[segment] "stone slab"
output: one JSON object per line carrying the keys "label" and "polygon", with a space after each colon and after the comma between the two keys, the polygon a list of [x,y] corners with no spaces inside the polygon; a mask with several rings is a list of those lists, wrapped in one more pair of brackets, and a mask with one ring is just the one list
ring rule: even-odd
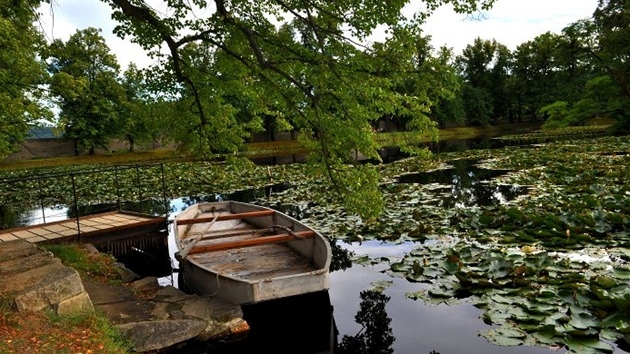
{"label": "stone slab", "polygon": [[61,301],[55,305],[56,314],[64,316],[65,315],[74,315],[79,314],[94,313],[94,307],[88,294],[84,291],[75,296]]}
{"label": "stone slab", "polygon": [[164,320],[162,321],[149,321],[130,323],[116,326],[123,336],[129,339],[133,344],[133,349],[138,352],[157,350],[169,347],[196,337],[206,328],[206,322],[199,320]]}
{"label": "stone slab", "polygon": [[42,267],[48,264],[58,262],[51,254],[47,252],[43,252],[36,250],[37,252],[32,254],[26,255],[22,258],[16,258],[4,261],[0,260],[0,274],[7,276],[10,274],[14,274],[23,272],[33,268]]}
{"label": "stone slab", "polygon": [[[38,270],[45,269],[50,272],[43,278],[39,278],[39,274],[45,273],[38,273],[38,277],[33,279],[32,285],[26,287],[14,298],[19,312],[28,312],[39,311],[48,307],[54,306],[63,301],[80,294],[84,291],[80,276],[76,270],[60,265],[46,266],[35,269]],[[21,274],[29,273],[29,271]],[[22,277],[21,281],[25,281]]]}

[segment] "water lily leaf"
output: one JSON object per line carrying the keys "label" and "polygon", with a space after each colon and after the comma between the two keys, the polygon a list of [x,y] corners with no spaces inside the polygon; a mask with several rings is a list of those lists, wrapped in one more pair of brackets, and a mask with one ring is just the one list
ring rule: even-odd
{"label": "water lily leaf", "polygon": [[555,346],[561,343],[565,343],[562,337],[558,335],[555,329],[556,327],[552,325],[547,325],[545,326],[539,326],[536,331],[535,331],[530,334],[535,341],[539,344],[543,344],[549,346]]}
{"label": "water lily leaf", "polygon": [[617,285],[617,281],[613,278],[609,276],[604,275],[600,275],[595,277],[590,281],[595,284],[596,284],[602,288],[606,289],[610,289]]}
{"label": "water lily leaf", "polygon": [[452,289],[447,289],[443,287],[436,287],[438,288],[433,288],[428,291],[429,295],[436,297],[446,298],[455,297],[455,291]]}
{"label": "water lily leaf", "polygon": [[548,326],[552,326],[555,328],[559,328],[561,323],[562,324],[567,323],[570,319],[570,317],[563,313],[559,311],[560,312],[553,313],[546,317],[541,323],[543,325]]}
{"label": "water lily leaf", "polygon": [[610,296],[610,300],[614,303],[618,310],[626,313],[630,312],[630,288],[627,284],[623,284],[614,288],[609,291]]}
{"label": "water lily leaf", "polygon": [[375,281],[377,282],[372,282],[371,284],[373,287],[372,291],[381,292],[382,292],[386,289],[394,284],[394,282],[392,281]]}
{"label": "water lily leaf", "polygon": [[487,273],[488,273],[489,277],[494,278],[502,278],[506,276],[511,273],[511,265],[503,259],[493,259],[490,263]]}
{"label": "water lily leaf", "polygon": [[396,262],[390,264],[390,270],[393,272],[405,272],[409,270],[409,266],[404,262]]}
{"label": "water lily leaf", "polygon": [[601,324],[603,328],[614,328],[621,333],[626,334],[630,334],[630,315],[623,313],[619,312],[615,312],[603,319]]}
{"label": "water lily leaf", "polygon": [[424,276],[428,278],[436,278],[444,274],[443,270],[440,269],[436,267],[431,266],[429,267],[425,267],[423,273]]}
{"label": "water lily leaf", "polygon": [[416,292],[410,292],[405,294],[405,297],[412,300],[423,300],[431,298],[427,295],[427,290],[423,289],[422,289]]}
{"label": "water lily leaf", "polygon": [[626,268],[616,267],[613,271],[613,276],[618,279],[623,280],[630,280],[630,269]]}
{"label": "water lily leaf", "polygon": [[486,331],[482,331],[480,335],[486,338],[490,342],[497,345],[504,346],[518,346],[524,344],[524,340],[527,336],[526,333],[515,328],[511,328],[504,326],[496,328],[493,328]]}
{"label": "water lily leaf", "polygon": [[501,304],[507,304],[511,305],[514,303],[514,299],[510,298],[497,294],[492,294],[488,296],[493,302]]}
{"label": "water lily leaf", "polygon": [[454,274],[458,272],[460,268],[460,264],[455,262],[452,262],[448,260],[441,262],[440,265],[448,274]]}
{"label": "water lily leaf", "polygon": [[565,339],[567,345],[570,353],[591,354],[611,353],[615,350],[610,344],[595,338],[567,336]]}
{"label": "water lily leaf", "polygon": [[624,335],[616,331],[609,329],[604,328],[600,330],[600,337],[605,340],[613,342],[615,342],[620,339],[624,337]]}
{"label": "water lily leaf", "polygon": [[372,259],[368,256],[370,255],[363,255],[353,258],[353,262],[357,264],[366,265],[371,265],[372,263]]}
{"label": "water lily leaf", "polygon": [[578,330],[587,330],[591,328],[599,327],[600,323],[594,316],[589,313],[583,312],[578,313],[572,313],[571,318],[568,325]]}

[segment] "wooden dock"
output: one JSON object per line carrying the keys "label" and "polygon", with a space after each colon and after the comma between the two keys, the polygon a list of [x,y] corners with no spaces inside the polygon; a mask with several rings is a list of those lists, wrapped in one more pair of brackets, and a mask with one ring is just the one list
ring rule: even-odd
{"label": "wooden dock", "polygon": [[83,216],[77,219],[70,219],[49,223],[0,230],[0,243],[20,239],[32,243],[90,242],[96,245],[126,239],[149,232],[167,229],[167,218],[125,211],[112,212]]}

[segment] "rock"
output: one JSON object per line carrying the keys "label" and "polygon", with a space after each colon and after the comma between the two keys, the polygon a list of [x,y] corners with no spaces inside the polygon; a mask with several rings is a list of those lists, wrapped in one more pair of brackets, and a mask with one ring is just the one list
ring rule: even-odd
{"label": "rock", "polygon": [[[15,297],[15,302],[19,311],[39,311],[45,308],[56,305],[60,302],[78,295],[84,292],[80,276],[77,271],[71,268],[64,266],[59,263],[46,266],[27,271],[17,276],[12,277],[12,283],[20,288],[20,294]],[[29,283],[25,288],[21,285],[25,283]]]}
{"label": "rock", "polygon": [[20,240],[12,240],[14,241],[2,242],[2,246],[0,249],[0,262],[4,262],[16,259],[21,259],[30,255],[38,253],[48,253],[38,248],[36,245]]}
{"label": "rock", "polygon": [[146,277],[131,283],[131,287],[136,291],[140,293],[149,293],[157,291],[160,288],[157,277]]}
{"label": "rock", "polygon": [[100,252],[96,247],[94,244],[90,243],[83,243],[85,244],[81,244],[84,249],[90,254],[96,255],[101,253]]}
{"label": "rock", "polygon": [[142,278],[138,275],[138,274],[129,269],[122,263],[119,262],[114,265],[116,265],[116,269],[118,273],[120,276],[122,282],[127,283],[137,280]]}
{"label": "rock", "polygon": [[230,303],[226,301],[215,298],[198,296],[182,303],[182,309],[187,316],[206,319],[212,319],[219,322],[229,321],[230,319],[243,317],[243,313],[241,307]]}
{"label": "rock", "polygon": [[171,285],[167,285],[158,290],[154,295],[153,299],[157,301],[168,302],[177,302],[196,297],[195,295],[191,295],[184,292]]}
{"label": "rock", "polygon": [[74,315],[79,314],[94,313],[94,307],[88,294],[85,291],[73,297],[67,299],[60,302],[56,305],[56,313],[59,315]]}
{"label": "rock", "polygon": [[155,293],[152,299],[156,304],[153,310],[152,314],[155,318],[176,320],[177,319],[196,319],[204,321],[207,325],[198,335],[194,340],[203,341],[207,341],[211,339],[232,337],[231,336],[239,334],[249,331],[249,326],[243,319],[243,313],[241,307],[220,299],[207,296],[189,295],[174,287],[170,286],[166,286]]}
{"label": "rock", "polygon": [[16,240],[17,241],[3,242],[0,251],[0,275],[19,273],[23,271],[41,266],[53,262],[57,262],[52,254],[39,248],[33,244],[27,242]]}
{"label": "rock", "polygon": [[147,321],[124,324],[116,326],[123,336],[128,339],[133,343],[133,350],[139,352],[163,349],[196,337],[206,328],[206,322],[199,320],[164,320],[160,321]]}
{"label": "rock", "polygon": [[83,286],[79,273],[74,269],[64,266],[59,259],[55,258],[51,253],[39,248],[35,245],[22,240],[13,241],[0,243],[0,267],[3,280],[0,284],[0,293],[11,298],[20,312],[36,312],[48,308],[61,311],[65,314],[73,314],[75,310],[80,312],[93,311],[93,307]]}
{"label": "rock", "polygon": [[134,350],[140,352],[166,349],[189,340],[201,341],[214,340],[226,341],[241,338],[250,328],[244,319],[240,306],[210,297],[187,294],[172,286],[161,287],[156,277],[149,277],[137,280],[127,285],[103,283],[89,278],[82,280],[77,271],[64,265],[50,253],[34,245],[24,241],[0,242],[0,296],[7,296],[14,301],[20,311],[37,311],[47,308],[53,308],[60,316],[94,311],[94,307],[103,312],[125,337],[134,343]]}

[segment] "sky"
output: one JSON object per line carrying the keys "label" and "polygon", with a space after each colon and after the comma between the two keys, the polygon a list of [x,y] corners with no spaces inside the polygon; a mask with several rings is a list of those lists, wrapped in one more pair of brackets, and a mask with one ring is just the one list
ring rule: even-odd
{"label": "sky", "polygon": [[[459,55],[468,44],[472,44],[475,38],[493,39],[513,50],[520,44],[533,39],[544,32],[560,33],[562,29],[571,23],[591,16],[597,5],[597,0],[497,0],[493,8],[474,19],[454,12],[450,6],[442,7],[431,17],[423,28],[425,35],[431,35],[433,47],[438,48],[444,45],[453,48],[455,54]],[[44,5],[40,10],[42,17],[40,24],[48,39],[60,39],[65,41],[78,30],[90,27],[100,28],[109,48],[116,56],[124,71],[130,62],[134,62],[139,68],[149,67],[153,62],[138,45],[117,37],[112,33],[116,23],[111,19],[111,8],[98,0],[53,0],[53,5]],[[407,8],[414,9],[414,3],[421,4],[421,0],[412,0]]]}

